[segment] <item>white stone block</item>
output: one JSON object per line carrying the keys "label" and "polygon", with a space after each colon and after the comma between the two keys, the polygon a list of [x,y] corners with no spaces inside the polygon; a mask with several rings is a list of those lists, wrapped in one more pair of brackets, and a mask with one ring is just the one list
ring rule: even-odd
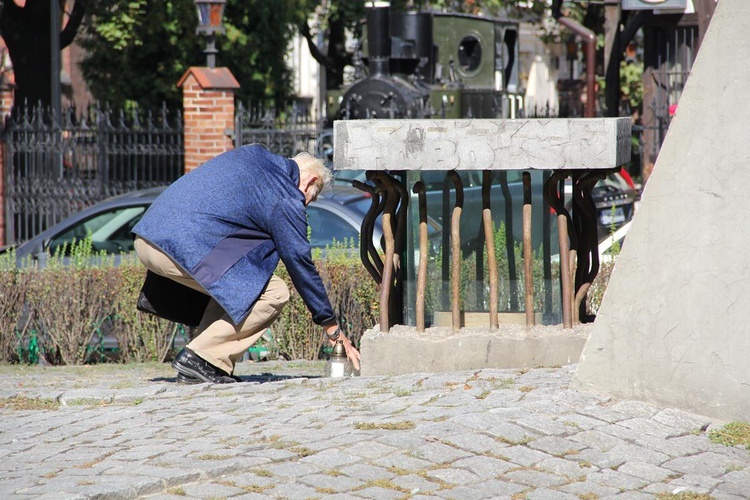
{"label": "white stone block", "polygon": [[421,120],[400,119],[388,120],[347,120],[334,122],[334,170],[488,170],[565,169],[610,169],[623,165],[631,159],[631,122],[629,118],[576,118],[503,120],[499,119]]}

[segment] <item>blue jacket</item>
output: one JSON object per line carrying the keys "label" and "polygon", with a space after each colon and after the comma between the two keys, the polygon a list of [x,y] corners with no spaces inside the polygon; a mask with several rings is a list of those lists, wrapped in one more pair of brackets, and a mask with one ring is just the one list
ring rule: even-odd
{"label": "blue jacket", "polygon": [[159,196],[132,231],[156,246],[178,263],[217,300],[235,324],[239,324],[247,315],[270,279],[281,257],[295,287],[312,314],[314,323],[321,325],[335,323],[336,319],[321,279],[311,257],[311,250],[307,236],[307,222],[303,193],[298,189],[300,177],[299,168],[293,160],[276,155],[256,144],[229,151],[214,158],[178,179]]}

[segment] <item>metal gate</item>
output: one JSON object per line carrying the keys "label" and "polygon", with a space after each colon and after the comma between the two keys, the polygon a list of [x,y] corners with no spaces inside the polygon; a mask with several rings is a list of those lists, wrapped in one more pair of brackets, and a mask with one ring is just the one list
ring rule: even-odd
{"label": "metal gate", "polygon": [[644,80],[644,97],[641,124],[633,128],[633,133],[639,141],[640,165],[654,164],[667,133],[671,120],[677,109],[679,101],[695,60],[698,49],[698,26],[659,26],[647,28],[644,33],[651,50],[645,63]]}
{"label": "metal gate", "polygon": [[87,114],[77,115],[74,109],[65,110],[60,117],[40,107],[14,114],[5,120],[4,193],[6,244],[16,244],[27,240],[72,214],[108,197],[134,190],[168,184],[178,178],[184,172],[183,123],[181,112],[171,113],[164,107],[156,116],[149,112],[116,112],[95,106]]}

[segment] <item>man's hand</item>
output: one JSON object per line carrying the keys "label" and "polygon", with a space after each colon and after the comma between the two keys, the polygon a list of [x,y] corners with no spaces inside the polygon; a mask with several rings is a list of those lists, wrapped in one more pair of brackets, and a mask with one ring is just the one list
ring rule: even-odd
{"label": "man's hand", "polygon": [[[334,324],[325,327],[326,335],[331,345],[335,345],[336,341],[340,340],[343,342],[348,360],[352,363],[353,369],[357,372],[359,372],[361,355],[350,340],[344,334],[340,332],[338,325]],[[338,330],[338,337],[335,336]]]}

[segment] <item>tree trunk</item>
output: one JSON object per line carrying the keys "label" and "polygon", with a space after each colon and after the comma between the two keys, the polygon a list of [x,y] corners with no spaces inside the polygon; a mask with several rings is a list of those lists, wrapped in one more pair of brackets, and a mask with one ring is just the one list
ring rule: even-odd
{"label": "tree trunk", "polygon": [[14,108],[18,109],[25,103],[32,106],[40,102],[47,107],[51,101],[51,70],[50,63],[51,57],[50,40],[50,0],[27,0],[23,8],[18,7],[13,1],[5,1],[0,15],[0,31],[6,43],[14,72],[16,86],[14,104]]}
{"label": "tree trunk", "polygon": [[619,4],[617,5],[605,5],[605,17],[604,32],[605,36],[604,51],[604,67],[606,72],[614,45],[619,42],[620,10]]}
{"label": "tree trunk", "polygon": [[325,82],[327,90],[340,89],[344,83],[343,75],[345,66],[352,63],[353,58],[351,54],[347,52],[345,47],[346,33],[346,26],[343,19],[339,16],[335,16],[329,21],[328,38],[328,44],[327,53],[323,54],[313,39],[311,34],[306,24],[302,24],[300,32],[307,41],[308,47],[314,59],[325,68]]}
{"label": "tree trunk", "polygon": [[[24,7],[19,7],[13,0],[3,2],[0,12],[0,31],[5,41],[13,68],[16,86],[14,102],[14,108],[19,109],[25,104],[33,106],[40,102],[45,106],[49,106],[52,100],[51,39],[51,0],[26,0]],[[55,36],[59,37],[59,49],[65,48],[72,42],[85,14],[85,0],[76,0],[69,13],[65,28],[61,31],[59,26],[55,31]],[[63,11],[65,0],[56,0],[60,3],[59,12]]]}

